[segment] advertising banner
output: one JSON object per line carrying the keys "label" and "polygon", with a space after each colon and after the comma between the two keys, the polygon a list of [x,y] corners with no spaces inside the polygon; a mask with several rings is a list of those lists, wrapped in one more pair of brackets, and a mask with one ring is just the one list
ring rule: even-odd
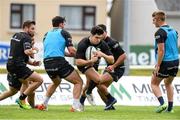
{"label": "advertising banner", "polygon": [[0,64],[5,64],[8,58],[10,47],[9,43],[10,44],[11,43],[4,42],[0,42]]}
{"label": "advertising banner", "polygon": [[[116,105],[121,105],[140,106],[150,106],[159,105],[159,104],[156,98],[152,92],[150,85],[151,77],[147,77],[127,76],[123,76],[117,83],[115,82],[108,88],[109,92],[117,99],[117,101]],[[55,92],[52,96],[49,102],[49,104],[53,105],[72,104],[73,97],[72,95],[73,85],[70,83],[62,79],[62,83],[58,87]],[[35,99],[36,103],[42,103],[48,86],[51,82],[50,78],[45,74],[41,74],[44,80],[43,84],[39,87],[36,91]],[[179,106],[180,106],[180,77],[178,77],[174,80],[173,84],[174,90],[174,105]],[[6,79],[6,74],[0,74],[1,81],[0,82],[0,93],[1,93],[9,89],[8,87],[8,83]],[[0,105],[4,105],[15,104],[16,97],[17,99],[19,95],[19,93],[15,95],[4,100],[0,101]],[[96,87],[93,91],[93,95],[95,99],[96,104],[99,105],[104,105],[97,92],[97,91]],[[161,84],[160,87],[162,92],[165,99],[166,102],[167,100],[166,92],[164,84]],[[85,80],[86,80],[84,75],[81,75],[82,78],[85,84]],[[84,104],[89,105],[87,101]]]}
{"label": "advertising banner", "polygon": [[[143,45],[145,46],[139,45],[132,45],[134,46],[130,46],[130,53],[128,55],[129,64],[132,66],[138,66],[136,65],[145,66],[154,66],[155,62],[155,55],[154,48],[155,47],[151,46],[146,45],[148,46]],[[7,42],[0,42],[0,64],[5,64],[7,60],[9,52],[9,48],[10,48],[9,44],[11,43]],[[35,54],[35,59],[40,60],[42,61],[43,59],[43,46],[41,42],[37,42],[36,44],[35,42],[35,45],[39,50],[38,54]],[[66,57],[66,59],[71,63],[69,64],[74,64],[74,59],[69,57]],[[103,58],[102,60],[101,58],[100,65],[105,65],[106,63]]]}
{"label": "advertising banner", "polygon": [[[128,56],[129,64],[132,65],[154,65],[155,61],[154,52],[154,50],[152,46],[131,46],[130,48],[131,50],[129,55]],[[7,61],[8,56],[9,52],[10,44],[9,42],[0,42],[0,64],[5,64]],[[41,60],[42,62],[43,58],[43,46],[41,42],[37,42],[36,44],[35,42],[35,45],[39,50],[38,54],[35,54],[35,59]],[[69,57],[66,57],[67,60],[72,64],[74,64],[74,59]],[[103,58],[100,62],[100,65],[105,65],[106,63]]]}

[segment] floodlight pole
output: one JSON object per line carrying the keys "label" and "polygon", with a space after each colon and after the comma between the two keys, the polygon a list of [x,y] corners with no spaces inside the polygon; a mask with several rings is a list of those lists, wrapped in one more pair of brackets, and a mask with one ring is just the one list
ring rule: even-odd
{"label": "floodlight pole", "polygon": [[125,62],[126,69],[125,70],[125,75],[128,75],[129,73],[130,67],[128,57],[130,53],[130,47],[129,42],[131,34],[130,31],[130,0],[123,0],[124,7],[123,12],[124,13],[123,18],[124,18],[123,23],[123,46],[127,56],[127,58]]}

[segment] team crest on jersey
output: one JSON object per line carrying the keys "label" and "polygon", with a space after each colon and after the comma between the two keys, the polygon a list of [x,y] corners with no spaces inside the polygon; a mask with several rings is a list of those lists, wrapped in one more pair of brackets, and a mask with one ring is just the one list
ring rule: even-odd
{"label": "team crest on jersey", "polygon": [[117,42],[113,47],[113,48],[117,48],[119,45]]}
{"label": "team crest on jersey", "polygon": [[155,38],[155,39],[159,39],[160,37],[160,35],[156,35]]}

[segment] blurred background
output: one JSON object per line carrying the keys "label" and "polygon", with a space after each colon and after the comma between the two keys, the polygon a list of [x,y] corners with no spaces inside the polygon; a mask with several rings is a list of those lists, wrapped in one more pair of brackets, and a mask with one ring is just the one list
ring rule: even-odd
{"label": "blurred background", "polygon": [[[126,61],[127,69],[126,73],[128,74],[129,68],[153,68],[154,62],[155,63],[153,46],[154,42],[154,33],[156,29],[152,23],[152,18],[151,16],[152,12],[158,9],[166,11],[167,15],[167,20],[168,24],[172,25],[177,31],[180,31],[180,0],[89,0],[91,1],[85,0],[0,0],[0,27],[1,25],[0,34],[0,63],[1,67],[5,66],[8,57],[9,49],[9,44],[11,36],[15,33],[22,31],[22,23],[26,20],[36,20],[36,34],[35,38],[37,43],[36,44],[41,50],[39,54],[37,55],[40,60],[42,57],[42,42],[43,36],[51,27],[51,20],[53,17],[58,15],[66,17],[66,24],[65,28],[72,34],[73,40],[75,47],[79,41],[84,37],[89,35],[89,31],[92,26],[99,24],[103,24],[107,25],[108,30],[108,34],[120,43],[126,52],[128,56],[128,60]],[[68,58],[70,63],[74,64],[74,59]],[[101,64],[104,65],[105,64],[102,60]]]}

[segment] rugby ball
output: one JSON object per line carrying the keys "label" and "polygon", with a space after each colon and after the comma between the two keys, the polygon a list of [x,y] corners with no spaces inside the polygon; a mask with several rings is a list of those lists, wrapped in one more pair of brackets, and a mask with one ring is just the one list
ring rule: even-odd
{"label": "rugby ball", "polygon": [[94,55],[97,51],[97,49],[93,46],[89,46],[86,50],[85,54],[86,60],[89,60],[93,57],[91,56],[95,56]]}

